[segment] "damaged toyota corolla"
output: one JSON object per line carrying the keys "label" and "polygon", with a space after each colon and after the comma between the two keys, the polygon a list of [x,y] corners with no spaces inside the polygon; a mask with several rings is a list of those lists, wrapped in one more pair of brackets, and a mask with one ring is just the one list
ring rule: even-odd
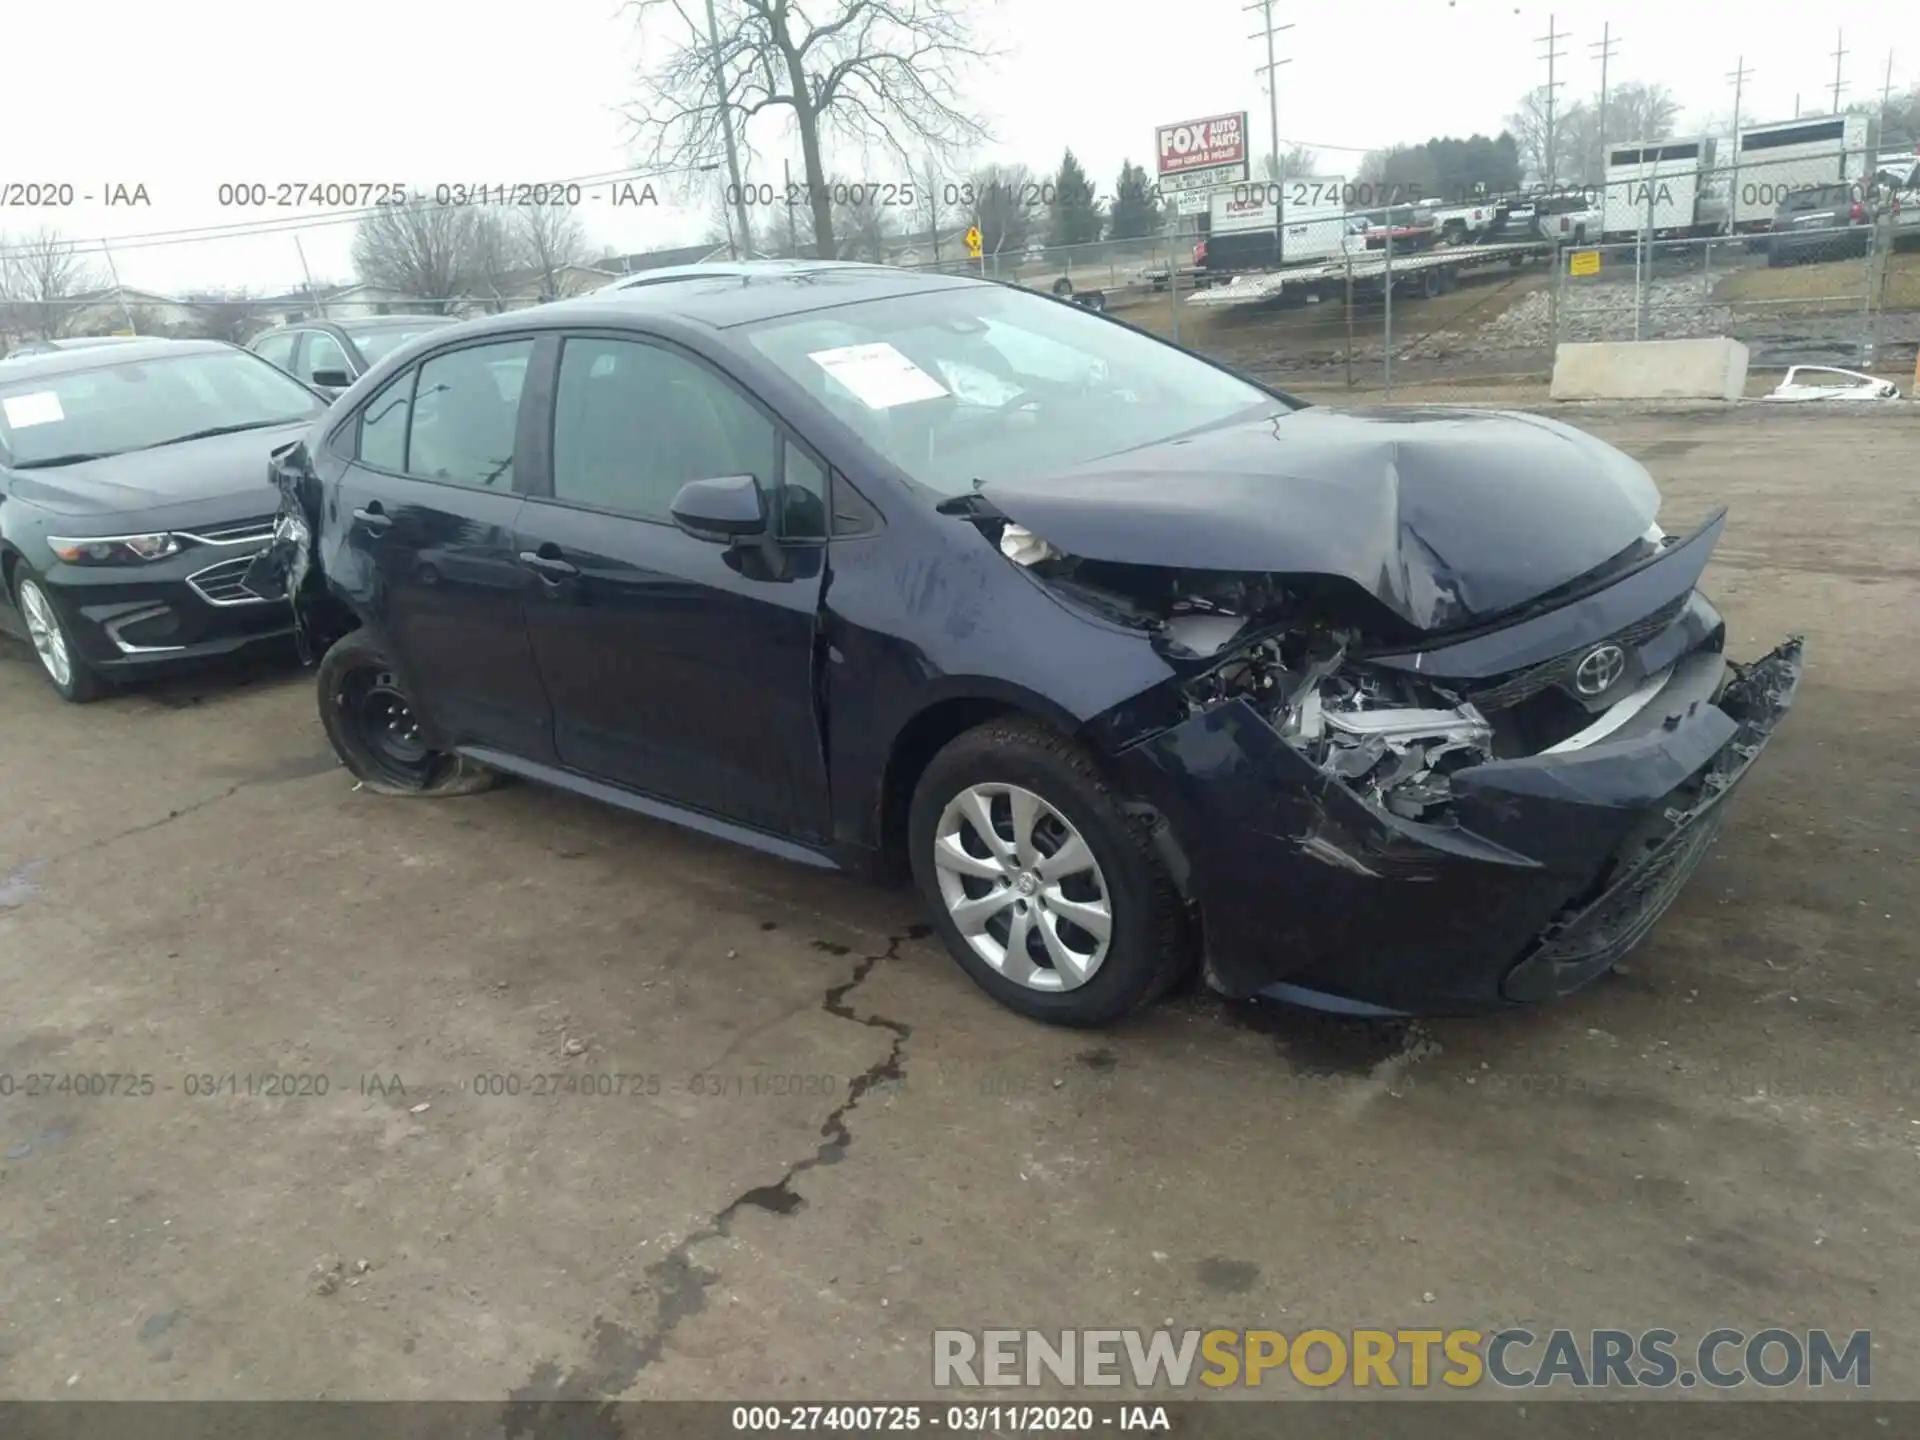
{"label": "damaged toyota corolla", "polygon": [[290,593],[328,734],[353,774],[383,793],[448,795],[518,774],[817,866],[912,873],[943,942],[978,985],[1020,1013],[1061,1024],[1104,1025],[1160,994],[1196,963],[1213,989],[1371,1015],[1486,1011],[1564,995],[1599,977],[1643,939],[1694,870],[1800,682],[1799,638],[1748,665],[1725,658],[1723,620],[1697,587],[1725,513],[1678,537],[1661,531],[1657,488],[1640,464],[1568,425],[1521,413],[1312,407],[1102,315],[1007,286],[860,266],[797,263],[696,269],[647,286],[455,326],[374,368],[274,467],[284,500],[277,539],[249,583]]}

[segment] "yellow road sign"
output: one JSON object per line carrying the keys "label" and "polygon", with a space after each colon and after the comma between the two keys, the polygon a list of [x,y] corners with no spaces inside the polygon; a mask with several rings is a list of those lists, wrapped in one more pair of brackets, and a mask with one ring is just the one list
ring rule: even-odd
{"label": "yellow road sign", "polygon": [[1589,276],[1598,274],[1601,268],[1601,253],[1597,250],[1581,250],[1570,253],[1568,274],[1575,276]]}
{"label": "yellow road sign", "polygon": [[983,239],[980,229],[976,226],[969,228],[964,238],[970,256],[977,259],[982,255]]}

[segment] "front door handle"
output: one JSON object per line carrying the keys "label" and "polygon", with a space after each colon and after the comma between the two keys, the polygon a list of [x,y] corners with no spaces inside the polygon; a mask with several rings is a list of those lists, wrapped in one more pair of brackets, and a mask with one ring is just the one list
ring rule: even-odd
{"label": "front door handle", "polygon": [[543,580],[554,582],[579,574],[578,568],[555,553],[547,553],[544,546],[542,551],[526,551],[519,554],[520,561],[541,576]]}
{"label": "front door handle", "polygon": [[355,520],[374,532],[382,532],[389,528],[393,522],[391,517],[385,514],[380,501],[371,501],[364,507],[356,508],[352,513]]}

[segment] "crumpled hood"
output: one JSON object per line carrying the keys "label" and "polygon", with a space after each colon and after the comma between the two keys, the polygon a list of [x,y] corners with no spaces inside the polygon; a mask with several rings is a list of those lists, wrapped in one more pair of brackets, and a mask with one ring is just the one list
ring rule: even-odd
{"label": "crumpled hood", "polygon": [[979,493],[995,510],[1071,557],[1173,568],[1344,578],[1361,587],[1402,619],[1424,632],[1469,625],[1521,606],[1595,570],[1634,545],[1656,519],[1660,494],[1646,470],[1624,453],[1561,422],[1519,413],[1465,410],[1311,408],[1170,440],[1044,478],[986,483]]}

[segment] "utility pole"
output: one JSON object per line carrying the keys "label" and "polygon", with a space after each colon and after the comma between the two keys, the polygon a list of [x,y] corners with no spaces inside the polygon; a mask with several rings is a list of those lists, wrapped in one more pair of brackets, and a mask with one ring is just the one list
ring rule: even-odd
{"label": "utility pole", "polygon": [[1752,74],[1750,67],[1745,67],[1743,54],[1737,58],[1735,71],[1729,73],[1726,78],[1732,82],[1735,90],[1732,127],[1733,160],[1728,203],[1729,235],[1737,231],[1740,200],[1741,122],[1743,87]]}
{"label": "utility pole", "polygon": [[720,110],[738,240],[731,239],[735,260],[745,259],[751,236],[741,183],[741,174],[730,98],[724,72],[714,0],[706,0],[708,36],[716,104]]}
{"label": "utility pole", "polygon": [[1837,30],[1836,49],[1832,54],[1836,62],[1835,77],[1832,87],[1832,106],[1831,113],[1837,116],[1841,113],[1841,95],[1844,88],[1843,73],[1843,58],[1849,53],[1844,47],[1844,29]]}
{"label": "utility pole", "polygon": [[1556,166],[1556,110],[1557,90],[1561,82],[1556,77],[1557,60],[1564,57],[1564,52],[1558,48],[1559,42],[1570,37],[1570,32],[1557,32],[1557,16],[1550,14],[1548,34],[1537,39],[1546,47],[1545,59],[1547,64],[1546,106],[1545,167],[1547,173],[1541,177],[1544,185],[1551,187],[1557,179]]}
{"label": "utility pole", "polygon": [[1876,149],[1888,149],[1887,130],[1887,116],[1893,85],[1895,53],[1890,49],[1879,109],[1879,135]]}
{"label": "utility pole", "polygon": [[[1256,74],[1262,73],[1266,76],[1269,104],[1270,148],[1276,221],[1276,259],[1283,258],[1280,254],[1284,233],[1284,188],[1281,184],[1278,113],[1278,66],[1291,61],[1275,59],[1275,38],[1277,34],[1295,27],[1291,24],[1276,26],[1273,20],[1273,0],[1257,0],[1242,8],[1247,11],[1261,11],[1263,29],[1248,38],[1265,40],[1267,59],[1265,65],[1256,68]],[[1169,289],[1176,288],[1170,272]]]}
{"label": "utility pole", "polygon": [[1599,109],[1597,119],[1601,179],[1604,185],[1607,156],[1607,131],[1609,88],[1609,63],[1619,42],[1617,37],[1612,37],[1610,23],[1603,24],[1603,35],[1601,41],[1590,44],[1589,48],[1598,56],[1601,66],[1599,100]]}

